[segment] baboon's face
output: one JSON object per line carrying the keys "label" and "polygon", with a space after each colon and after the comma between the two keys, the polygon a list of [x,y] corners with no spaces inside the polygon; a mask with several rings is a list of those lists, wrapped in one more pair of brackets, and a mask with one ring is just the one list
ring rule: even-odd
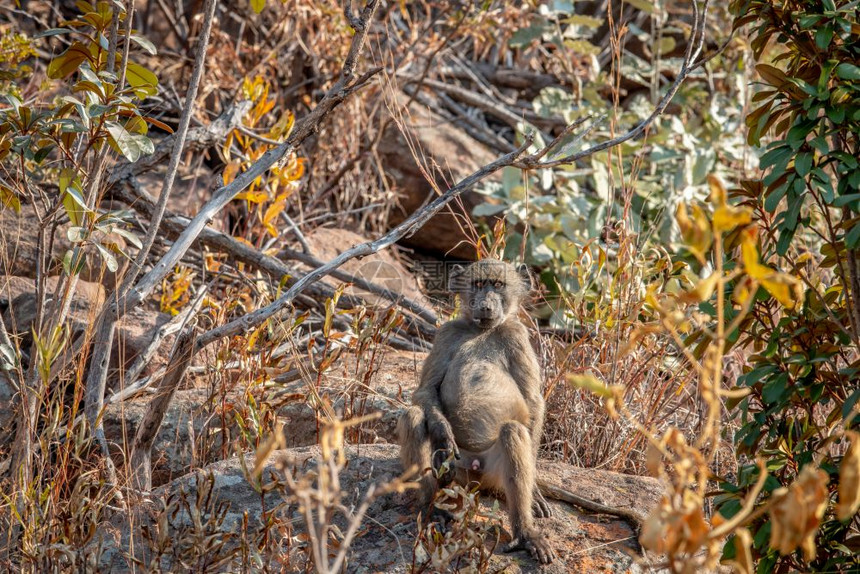
{"label": "baboon's face", "polygon": [[509,263],[493,260],[483,260],[457,272],[451,282],[452,290],[461,294],[461,310],[465,318],[469,319],[482,329],[491,329],[502,323],[510,314],[515,313],[523,297],[528,293],[529,285],[521,273]]}

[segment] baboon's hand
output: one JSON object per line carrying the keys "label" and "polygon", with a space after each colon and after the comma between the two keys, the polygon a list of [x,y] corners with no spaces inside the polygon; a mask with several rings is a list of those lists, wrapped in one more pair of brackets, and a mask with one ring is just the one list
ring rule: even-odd
{"label": "baboon's hand", "polygon": [[532,507],[534,516],[537,518],[548,518],[552,516],[552,509],[546,499],[536,486],[534,493],[534,498]]}
{"label": "baboon's hand", "polygon": [[[447,421],[441,421],[434,424],[429,428],[430,440],[432,447],[434,451],[445,451],[445,455],[442,459],[442,461],[446,460],[451,453],[459,461],[460,455],[452,429],[450,425]],[[439,469],[435,464],[434,468]]]}
{"label": "baboon's hand", "polygon": [[431,442],[433,449],[432,463],[433,469],[437,474],[440,485],[448,485],[454,479],[454,470],[453,465],[449,465],[446,471],[440,475],[440,469],[442,469],[444,463],[452,458],[459,459],[460,455],[450,424],[446,421],[442,421],[431,426],[429,430]]}
{"label": "baboon's hand", "polygon": [[529,531],[522,533],[510,543],[504,547],[503,552],[511,552],[519,550],[528,550],[533,558],[542,564],[550,564],[555,558],[555,554],[546,538],[541,534],[535,531]]}

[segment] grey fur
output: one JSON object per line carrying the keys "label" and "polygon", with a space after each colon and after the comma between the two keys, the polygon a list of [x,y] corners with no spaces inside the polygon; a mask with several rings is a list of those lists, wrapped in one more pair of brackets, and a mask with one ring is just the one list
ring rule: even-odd
{"label": "grey fur", "polygon": [[[528,271],[498,260],[483,260],[467,267],[454,269],[448,286],[461,297],[461,318],[447,323],[439,329],[433,348],[424,364],[420,384],[413,397],[413,404],[403,415],[398,424],[402,462],[406,468],[416,465],[423,470],[433,468],[437,473],[427,472],[421,478],[422,504],[429,504],[440,483],[478,481],[482,488],[503,492],[511,518],[513,540],[507,550],[526,549],[541,563],[550,563],[555,556],[545,537],[534,525],[534,516],[549,516],[549,507],[538,489],[536,477],[536,462],[544,421],[545,404],[542,396],[539,365],[525,327],[517,318],[518,309],[532,287]],[[455,458],[454,471],[436,478],[443,461]]]}

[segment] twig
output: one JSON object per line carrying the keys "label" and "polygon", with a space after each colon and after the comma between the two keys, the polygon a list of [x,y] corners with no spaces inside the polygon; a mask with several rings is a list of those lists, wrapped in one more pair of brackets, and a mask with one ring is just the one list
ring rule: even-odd
{"label": "twig", "polygon": [[294,220],[283,210],[280,214],[290,227],[294,234],[302,249],[303,253],[307,254],[311,254],[311,248],[306,238]]}

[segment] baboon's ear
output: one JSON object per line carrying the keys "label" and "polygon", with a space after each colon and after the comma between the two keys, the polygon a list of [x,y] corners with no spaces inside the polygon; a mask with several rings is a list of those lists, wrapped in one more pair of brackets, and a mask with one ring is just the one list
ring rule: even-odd
{"label": "baboon's ear", "polygon": [[455,264],[451,266],[448,272],[448,288],[450,291],[455,293],[465,291],[467,284],[465,269],[463,266]]}
{"label": "baboon's ear", "polygon": [[517,265],[517,272],[523,282],[524,287],[530,292],[534,287],[532,276],[528,265],[524,264]]}

